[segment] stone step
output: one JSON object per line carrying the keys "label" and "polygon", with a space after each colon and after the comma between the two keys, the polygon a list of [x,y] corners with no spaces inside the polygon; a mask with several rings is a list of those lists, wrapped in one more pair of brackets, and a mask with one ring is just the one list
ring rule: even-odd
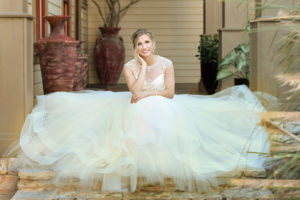
{"label": "stone step", "polygon": [[300,144],[292,144],[290,145],[285,145],[271,146],[270,151],[270,152],[274,153],[275,152],[291,152],[289,153],[295,152],[299,152],[300,150]]}
{"label": "stone step", "polygon": [[10,193],[12,194],[0,194],[0,200],[9,200],[13,197],[15,193]]}
{"label": "stone step", "polygon": [[17,187],[17,183],[19,179],[17,175],[0,175],[0,194],[4,195],[13,193],[16,191]]}
{"label": "stone step", "polygon": [[[23,169],[19,174],[20,179],[18,183],[18,190],[28,191],[43,190],[53,190],[57,188],[52,182],[52,180],[55,176],[55,173],[53,171],[45,170],[31,169],[27,170]],[[261,178],[266,176],[266,171],[263,169],[250,168],[243,171],[237,170],[225,173],[218,177],[217,178],[218,184],[221,186],[225,186],[229,183],[232,178],[251,177]],[[159,183],[148,183],[144,178],[138,178],[137,186],[137,190],[140,191],[156,192],[161,191],[161,192],[170,191],[174,191],[178,190],[175,185],[172,179],[168,178],[164,178],[164,185],[160,185]],[[72,191],[77,190],[78,186],[78,182],[75,178],[72,183],[62,184],[64,189],[65,190]],[[102,185],[100,181],[92,190],[100,190]],[[129,190],[129,188],[124,188],[125,190]]]}
{"label": "stone step", "polygon": [[20,179],[33,180],[46,180],[53,179],[55,177],[56,173],[50,170],[44,169],[21,169],[18,174],[20,178]]}
{"label": "stone step", "polygon": [[12,165],[15,160],[15,158],[0,158],[0,175],[4,175],[9,173],[8,170],[11,165]]}
{"label": "stone step", "polygon": [[142,200],[142,199],[149,200],[204,200],[224,200],[222,199],[231,200],[229,199],[236,200],[265,199],[273,199],[274,197],[271,191],[267,190],[260,190],[248,188],[236,188],[232,189],[226,189],[222,191],[217,191],[209,193],[202,193],[180,192],[147,192],[125,193],[110,193],[88,192],[79,192],[65,193],[63,194],[56,191],[36,191],[32,192],[20,191],[17,192],[12,199],[13,200],[61,200],[68,199],[85,200],[89,199],[98,200]]}
{"label": "stone step", "polygon": [[[18,183],[18,190],[28,191],[43,190],[53,190],[58,187],[52,184],[52,180],[55,176],[55,173],[51,171],[34,169],[29,170],[23,170],[19,172],[20,181]],[[247,177],[254,177],[258,178],[266,176],[266,171],[263,169],[251,169],[251,168],[243,171],[235,170],[237,171],[228,172],[217,178],[218,184],[221,186],[226,186],[230,182],[232,178],[240,178],[244,176]],[[142,178],[138,178],[137,189],[139,191],[157,192],[160,191],[162,192],[167,191],[174,191],[179,190],[175,186],[173,180],[165,177],[164,185],[156,184],[151,184],[147,183],[147,181]],[[70,183],[64,185],[64,190],[73,191],[77,190],[78,186],[78,182],[74,181],[70,185]],[[97,190],[97,191],[101,189],[101,182],[99,182],[93,190]],[[125,188],[126,191],[129,188]]]}
{"label": "stone step", "polygon": [[300,187],[299,180],[275,180],[253,179],[232,179],[230,188],[225,187],[205,193],[197,192],[187,192],[169,191],[155,192],[145,191],[122,193],[116,192],[104,193],[106,192],[89,191],[65,191],[61,189],[44,191],[19,191],[13,196],[12,200],[62,200],[66,199],[79,200],[96,200],[100,199],[111,200],[139,200],[143,199],[152,200],[191,200],[195,199],[200,200],[225,200],[250,200],[257,199],[255,200],[288,199],[300,199]]}
{"label": "stone step", "polygon": [[277,187],[284,188],[292,188],[300,191],[300,180],[292,180],[274,179],[231,179],[229,186],[236,187],[242,187],[261,188],[273,188]]}

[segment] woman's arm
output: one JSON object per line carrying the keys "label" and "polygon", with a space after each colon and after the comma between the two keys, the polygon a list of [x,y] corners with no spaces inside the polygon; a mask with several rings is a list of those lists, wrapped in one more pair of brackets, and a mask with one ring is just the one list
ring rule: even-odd
{"label": "woman's arm", "polygon": [[174,70],[174,68],[172,64],[166,69],[165,76],[165,88],[164,90],[156,91],[157,90],[149,91],[144,91],[133,93],[132,100],[131,98],[131,103],[135,103],[143,98],[150,96],[156,96],[158,95],[163,96],[167,98],[172,98],[174,97],[175,89]]}
{"label": "woman's arm", "polygon": [[134,93],[142,91],[142,89],[144,82],[145,78],[146,70],[147,65],[145,61],[138,56],[136,57],[138,61],[142,65],[141,70],[137,79],[136,80],[131,69],[127,67],[124,67],[124,74],[126,79],[127,85],[130,91],[130,92],[134,94]]}

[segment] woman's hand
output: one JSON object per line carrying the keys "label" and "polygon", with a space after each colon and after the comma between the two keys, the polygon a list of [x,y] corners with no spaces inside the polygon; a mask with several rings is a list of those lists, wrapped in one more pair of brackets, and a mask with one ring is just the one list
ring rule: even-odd
{"label": "woman's hand", "polygon": [[136,58],[139,64],[141,64],[142,68],[146,68],[147,66],[147,64],[143,58],[141,58],[141,57],[136,51],[135,55],[135,59]]}
{"label": "woman's hand", "polygon": [[149,93],[146,91],[140,91],[142,92],[137,92],[132,94],[131,103],[135,103],[144,98],[149,96]]}

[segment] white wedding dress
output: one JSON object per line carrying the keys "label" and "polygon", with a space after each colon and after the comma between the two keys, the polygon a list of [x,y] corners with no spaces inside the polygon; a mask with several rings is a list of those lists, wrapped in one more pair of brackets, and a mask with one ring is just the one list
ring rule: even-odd
{"label": "white wedding dress", "polygon": [[[172,100],[161,96],[152,96],[145,98],[134,104],[130,104],[131,92],[89,91],[84,91],[79,93],[65,92],[57,92],[46,95],[38,96],[38,102],[31,114],[28,115],[22,130],[19,143],[20,149],[15,165],[18,169],[31,167],[42,166],[49,168],[57,173],[56,184],[65,178],[74,177],[80,179],[82,183],[95,183],[101,179],[103,191],[124,191],[124,184],[131,191],[135,191],[138,177],[142,177],[150,183],[157,182],[163,183],[164,178],[172,178],[178,188],[190,190],[203,189],[212,184],[218,184],[215,177],[224,173],[235,170],[242,170],[247,167],[262,168],[265,159],[257,154],[247,152],[268,152],[269,144],[267,140],[267,136],[262,127],[257,126],[260,120],[257,113],[265,110],[253,93],[245,86],[236,86],[222,91],[214,95],[175,95]],[[158,55],[155,64],[147,68],[146,80],[143,87],[144,90],[163,90],[165,86],[164,81],[165,71],[173,62]],[[134,58],[124,66],[131,69],[135,77],[138,77],[140,67]]]}

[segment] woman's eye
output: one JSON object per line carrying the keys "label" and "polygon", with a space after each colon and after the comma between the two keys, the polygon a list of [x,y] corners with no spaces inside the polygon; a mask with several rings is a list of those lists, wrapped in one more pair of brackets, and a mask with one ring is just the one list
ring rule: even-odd
{"label": "woman's eye", "polygon": [[145,43],[150,43],[150,41],[146,41]]}

